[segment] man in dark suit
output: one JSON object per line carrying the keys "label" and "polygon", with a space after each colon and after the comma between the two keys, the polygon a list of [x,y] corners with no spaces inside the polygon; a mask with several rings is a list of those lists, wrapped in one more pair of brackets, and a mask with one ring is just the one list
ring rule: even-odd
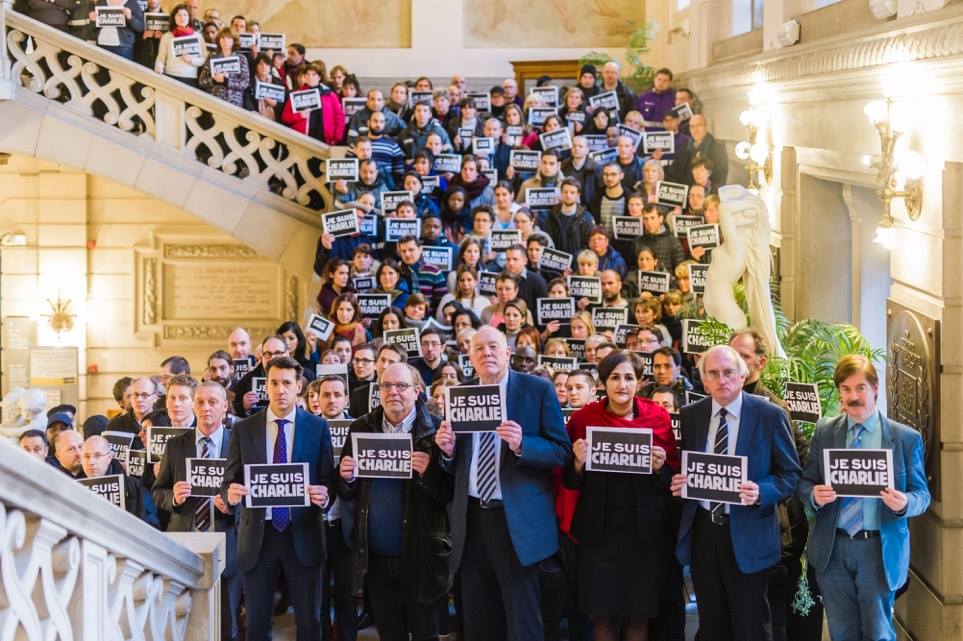
{"label": "man in dark suit", "polygon": [[307,507],[266,509],[241,507],[238,532],[238,566],[242,574],[247,607],[247,641],[267,641],[271,636],[274,588],[282,568],[287,581],[294,609],[297,641],[321,641],[321,564],[325,554],[322,511],[328,504],[329,492],[333,483],[333,454],[329,429],[325,421],[297,408],[296,401],[300,392],[302,369],[297,361],[286,356],[269,361],[266,369],[269,404],[267,408],[235,424],[231,441],[221,493],[222,499],[234,509],[250,491],[244,483],[245,464],[307,462],[309,471],[308,492],[311,504]]}
{"label": "man in dark suit", "polygon": [[[771,633],[767,589],[769,570],[780,559],[781,547],[775,505],[793,492],[800,475],[800,469],[786,414],[776,405],[743,392],[742,386],[748,374],[746,364],[736,351],[727,345],[717,345],[707,351],[698,365],[709,397],[681,409],[682,450],[747,457],[748,479],[740,485],[740,505],[691,500],[684,503],[676,552],[680,563],[690,565],[698,604],[700,641],[770,641]],[[678,497],[688,478],[684,473],[673,476],[671,490]]]}
{"label": "man in dark suit", "polygon": [[[842,415],[819,421],[796,495],[816,512],[807,548],[808,558],[815,570],[823,597],[831,638],[844,641],[865,639],[893,641],[897,638],[893,622],[894,592],[907,582],[910,553],[908,519],[924,513],[930,501],[923,460],[923,442],[918,431],[884,417],[877,407],[878,376],[872,363],[863,356],[849,355],[839,360],[834,375],[834,382],[839,392]],[[883,489],[877,498],[838,497],[825,475],[823,449],[891,449],[894,487]]]}
{"label": "man in dark suit", "polygon": [[196,429],[168,440],[153,489],[153,497],[158,507],[171,513],[166,531],[179,532],[224,532],[226,537],[226,564],[222,576],[221,605],[221,638],[226,641],[236,639],[238,635],[238,614],[241,596],[241,577],[237,570],[237,547],[236,514],[230,511],[221,497],[192,497],[186,471],[186,458],[227,458],[232,433],[223,427],[223,420],[228,408],[227,393],[222,385],[213,381],[200,384],[195,391],[188,387],[193,397],[193,412],[197,419]]}
{"label": "man in dark suit", "polygon": [[571,444],[563,428],[564,423],[555,391],[550,381],[509,370],[510,353],[504,334],[486,325],[472,337],[470,357],[481,384],[499,385],[506,402],[507,419],[493,432],[455,435],[447,421],[441,424],[435,439],[443,454],[442,465],[455,476],[454,498],[450,510],[454,548],[451,567],[460,569],[466,641],[489,641],[496,639],[527,641],[544,637],[540,614],[539,563],[555,554],[558,548],[557,527],[553,504],[552,469],[563,466],[571,459]]}

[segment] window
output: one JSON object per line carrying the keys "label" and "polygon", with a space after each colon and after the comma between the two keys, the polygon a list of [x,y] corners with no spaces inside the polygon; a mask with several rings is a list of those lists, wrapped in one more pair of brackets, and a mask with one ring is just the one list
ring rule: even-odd
{"label": "window", "polygon": [[752,30],[762,28],[763,24],[763,4],[764,0],[732,0],[731,27],[731,31],[730,35],[734,36],[746,33]]}
{"label": "window", "polygon": [[682,11],[688,8],[690,4],[690,0],[676,0],[676,11]]}

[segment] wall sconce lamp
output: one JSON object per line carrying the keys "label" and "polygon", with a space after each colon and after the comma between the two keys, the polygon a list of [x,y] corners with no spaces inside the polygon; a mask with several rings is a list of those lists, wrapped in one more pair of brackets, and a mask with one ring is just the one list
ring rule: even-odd
{"label": "wall sconce lamp", "polygon": [[766,114],[762,109],[755,108],[744,111],[740,114],[740,121],[747,129],[747,139],[739,142],[735,148],[735,154],[740,160],[747,161],[745,167],[749,177],[748,189],[756,190],[761,186],[756,182],[760,171],[766,184],[771,183],[773,170],[770,150],[768,144],[758,141],[759,133],[766,120]]}
{"label": "wall sconce lamp", "polygon": [[60,290],[55,301],[48,299],[46,301],[50,307],[50,313],[41,315],[48,320],[47,321],[50,327],[59,335],[64,332],[68,332],[72,330],[74,326],[74,321],[76,314],[70,313],[69,309],[72,301],[70,299],[62,300]]}
{"label": "wall sconce lamp", "polygon": [[876,230],[875,242],[891,249],[896,241],[895,221],[892,215],[892,201],[899,198],[903,199],[906,212],[910,220],[918,220],[922,213],[923,190],[922,177],[926,169],[925,159],[918,152],[907,150],[898,152],[894,149],[900,136],[912,127],[912,119],[908,110],[895,105],[892,98],[870,102],[864,107],[864,112],[877,131],[880,139],[880,153],[879,157],[863,156],[865,166],[877,169],[877,193],[883,205],[882,216]]}

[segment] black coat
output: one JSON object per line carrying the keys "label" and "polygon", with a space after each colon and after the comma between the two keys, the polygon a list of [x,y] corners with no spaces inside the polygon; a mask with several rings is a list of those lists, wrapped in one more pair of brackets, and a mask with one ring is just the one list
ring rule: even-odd
{"label": "black coat", "polygon": [[544,229],[554,243],[556,249],[576,256],[580,250],[587,248],[589,234],[596,223],[591,213],[579,206],[576,213],[569,217],[561,213],[561,207],[557,204],[547,217],[545,222]]}
{"label": "black coat", "polygon": [[708,159],[712,164],[711,181],[714,185],[725,185],[728,174],[728,158],[725,145],[714,138],[711,134],[707,134],[700,144],[696,144],[694,140],[690,140],[688,145],[683,150],[677,150],[672,163],[667,172],[667,179],[686,184],[691,186],[693,182],[691,171],[692,165],[697,159]]}
{"label": "black coat", "polygon": [[[452,499],[454,479],[439,466],[440,451],[433,439],[441,420],[430,415],[424,402],[419,399],[416,403],[416,418],[412,428],[414,450],[429,453],[431,460],[425,474],[420,476],[415,473],[413,479],[405,482],[403,497],[401,579],[404,600],[417,603],[431,603],[446,595],[451,586],[453,573],[450,561],[453,546],[447,506]],[[368,514],[372,484],[371,479],[358,479],[349,483],[338,477],[338,494],[341,499],[354,501],[354,524],[352,536],[352,593],[359,598],[363,594],[368,562]],[[350,433],[382,432],[384,412],[380,407],[351,424]],[[342,450],[341,458],[352,455],[350,435]]]}
{"label": "black coat", "polygon": [[[110,463],[105,475],[122,475],[124,479],[125,510],[155,528],[161,528],[155,504],[150,493],[139,480],[126,474],[120,462],[114,459]],[[87,478],[82,469],[76,478],[80,479]]]}

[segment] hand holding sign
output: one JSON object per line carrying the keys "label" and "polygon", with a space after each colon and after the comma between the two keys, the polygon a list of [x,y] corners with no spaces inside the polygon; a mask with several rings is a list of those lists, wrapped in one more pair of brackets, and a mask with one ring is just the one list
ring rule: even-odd
{"label": "hand holding sign", "polygon": [[587,450],[587,443],[585,439],[578,439],[572,444],[572,449],[576,472],[582,472],[585,466]]}
{"label": "hand holding sign", "polygon": [[441,422],[440,426],[436,432],[435,441],[438,446],[447,458],[453,457],[455,446],[455,437],[450,422],[446,420]]}
{"label": "hand holding sign", "polygon": [[813,502],[819,507],[820,507],[833,502],[837,499],[837,496],[831,485],[813,485]]}
{"label": "hand holding sign", "polygon": [[354,480],[355,474],[356,463],[353,457],[349,456],[345,456],[340,460],[339,473],[342,479],[349,482]]}
{"label": "hand holding sign", "polygon": [[173,502],[176,507],[184,503],[186,499],[191,496],[191,486],[189,482],[185,481],[177,481],[172,488],[173,494]]}
{"label": "hand holding sign", "polygon": [[880,495],[884,504],[893,511],[897,513],[902,512],[905,508],[907,504],[907,498],[905,494],[893,488],[886,487],[880,493]]}
{"label": "hand holding sign", "polygon": [[328,505],[328,488],[322,485],[307,485],[309,499],[312,504],[323,509]]}
{"label": "hand holding sign", "polygon": [[228,488],[228,502],[230,506],[235,506],[239,504],[241,500],[249,494],[249,491],[246,485],[235,483],[231,483]]}
{"label": "hand holding sign", "polygon": [[413,451],[411,454],[411,463],[413,471],[420,476],[424,474],[427,469],[430,462],[430,457],[428,453],[419,451]]}
{"label": "hand holding sign", "polygon": [[741,483],[739,495],[743,505],[754,505],[759,499],[759,486],[753,481],[748,480]]}
{"label": "hand holding sign", "polygon": [[674,474],[671,480],[670,489],[672,495],[678,497],[682,495],[682,488],[686,485],[687,477],[685,474]]}
{"label": "hand holding sign", "polygon": [[522,442],[522,427],[516,422],[512,420],[506,420],[496,428],[496,432],[499,437],[508,444],[511,450],[516,454],[520,455]]}

